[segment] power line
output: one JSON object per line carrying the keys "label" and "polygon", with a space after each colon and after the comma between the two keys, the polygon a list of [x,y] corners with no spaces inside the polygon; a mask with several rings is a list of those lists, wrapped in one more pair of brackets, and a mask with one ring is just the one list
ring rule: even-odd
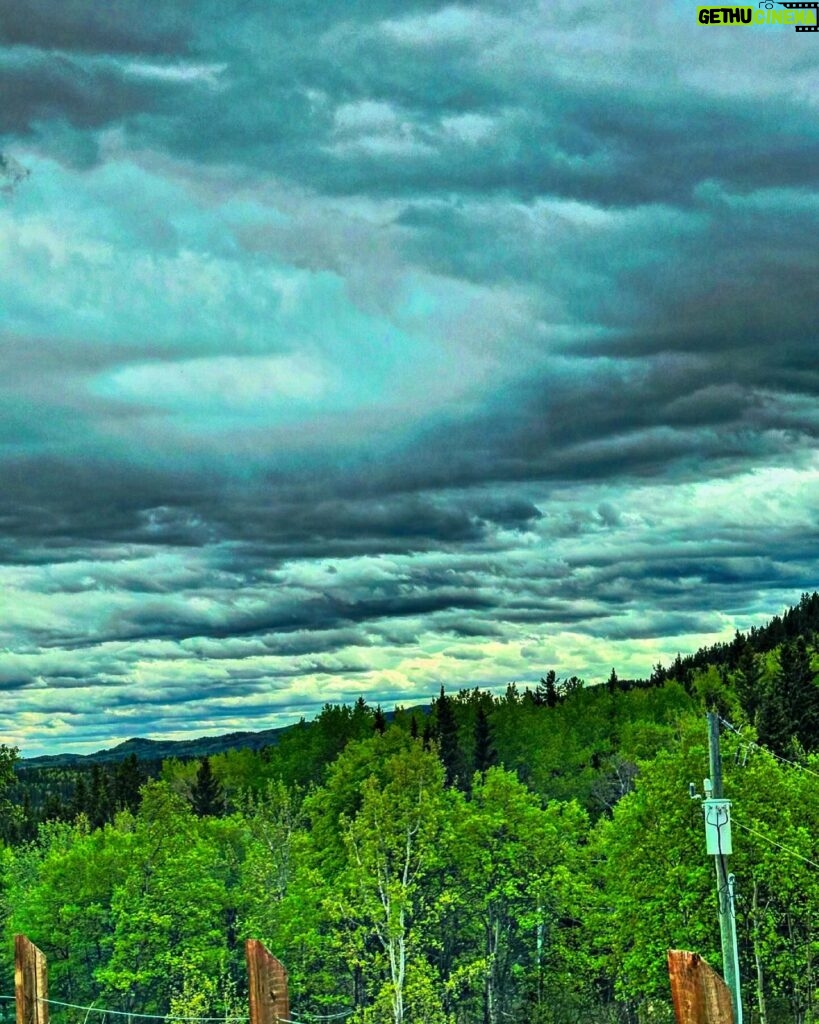
{"label": "power line", "polygon": [[[778,761],[791,766],[814,777],[819,778],[819,774],[799,763],[777,754],[768,748],[754,741],[748,741],[746,745],[749,749],[756,748],[765,752]],[[721,723],[742,738],[742,732],[731,723],[724,719],[720,718]]]}
{"label": "power line", "polygon": [[739,822],[733,817],[732,822],[745,831],[759,838],[773,846],[778,848],[792,856],[797,858],[816,868],[819,868],[819,864],[810,859],[755,830]]}

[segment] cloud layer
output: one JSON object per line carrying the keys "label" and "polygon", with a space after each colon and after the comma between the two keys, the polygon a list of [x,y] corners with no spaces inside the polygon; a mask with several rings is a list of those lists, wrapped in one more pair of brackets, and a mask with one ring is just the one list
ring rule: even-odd
{"label": "cloud layer", "polygon": [[655,662],[760,622],[817,585],[819,366],[815,357],[819,148],[814,37],[783,26],[702,28],[684,4],[535,3],[350,2],[282,10],[251,1],[237,14],[206,0],[189,7],[125,0],[92,20],[84,3],[23,0],[0,16],[0,250],[0,579],[0,720],[4,737],[30,754],[59,749],[88,750],[137,733],[172,736],[287,723],[331,700],[416,701],[447,687],[533,682],[548,668],[589,678],[646,674]]}

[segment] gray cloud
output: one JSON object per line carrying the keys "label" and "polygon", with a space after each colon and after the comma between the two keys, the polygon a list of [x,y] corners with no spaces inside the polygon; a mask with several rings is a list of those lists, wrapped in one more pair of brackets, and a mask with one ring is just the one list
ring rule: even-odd
{"label": "gray cloud", "polygon": [[0,193],[0,422],[0,585],[13,597],[0,633],[0,720],[14,741],[50,746],[161,729],[169,733],[278,723],[350,694],[426,699],[439,686],[535,679],[548,666],[588,676],[637,675],[668,654],[757,623],[815,585],[818,487],[815,332],[817,146],[809,71],[773,31],[706,39],[683,9],[634,11],[652,31],[633,38],[603,2],[451,5],[387,0],[272,10],[253,1],[238,13],[202,0],[189,11],[126,1],[90,19],[86,5],[25,0],[0,14],[1,181],[19,165],[32,171],[22,187]]}

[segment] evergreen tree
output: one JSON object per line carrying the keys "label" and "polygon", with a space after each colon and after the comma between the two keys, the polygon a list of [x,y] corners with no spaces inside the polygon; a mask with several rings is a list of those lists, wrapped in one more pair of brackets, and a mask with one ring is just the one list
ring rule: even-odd
{"label": "evergreen tree", "polygon": [[367,704],[363,696],[359,696],[354,705],[352,713],[350,732],[350,739],[364,739],[372,722],[373,714]]}
{"label": "evergreen tree", "polygon": [[799,637],[795,643],[784,645],[781,658],[781,673],[783,684],[789,700],[794,726],[794,736],[805,751],[814,751],[819,745],[819,689],[814,680],[814,673],[804,637]]}
{"label": "evergreen tree", "polygon": [[[67,819],[70,815],[70,808],[64,804],[59,793],[55,792],[47,793],[42,812],[42,821],[62,821]],[[26,813],[31,814],[30,805]]]}
{"label": "evergreen tree", "polygon": [[562,701],[573,696],[583,690],[585,685],[584,681],[576,675],[572,676],[560,682],[557,686],[558,699]]}
{"label": "evergreen tree", "polygon": [[386,731],[387,723],[386,718],[380,705],[378,705],[375,712],[373,720],[373,731],[382,734]]}
{"label": "evergreen tree", "polygon": [[446,783],[449,787],[454,784],[461,774],[461,755],[458,736],[458,728],[452,699],[446,696],[442,685],[439,697],[435,703],[437,736],[441,761],[444,766]]}
{"label": "evergreen tree", "polygon": [[144,781],[136,754],[132,753],[117,766],[114,781],[115,802],[118,809],[129,809],[133,814],[137,812],[140,802],[140,788]]}
{"label": "evergreen tree", "polygon": [[99,828],[112,818],[112,803],[108,777],[101,765],[93,764],[91,772],[91,780],[88,798],[87,814],[92,827]]}
{"label": "evergreen tree", "polygon": [[550,708],[556,707],[560,700],[560,697],[557,685],[557,678],[554,670],[549,670],[545,678],[541,678],[538,686],[535,691],[534,699],[536,704],[546,706]]}
{"label": "evergreen tree", "polygon": [[735,688],[742,708],[750,723],[754,722],[762,700],[762,675],[751,643],[745,643],[739,656],[737,673],[735,679]]}
{"label": "evergreen tree", "polygon": [[87,813],[88,809],[88,790],[84,776],[81,772],[78,776],[75,784],[71,807],[71,814],[72,818],[76,818],[80,814]]}
{"label": "evergreen tree", "polygon": [[191,793],[191,801],[194,812],[198,817],[215,816],[223,809],[223,797],[222,788],[213,773],[209,758],[205,756],[201,761]]}
{"label": "evergreen tree", "polygon": [[819,747],[819,688],[814,681],[814,674],[804,638],[800,637],[794,642],[783,643],[780,653],[780,669],[764,695],[760,708],[758,727],[760,741],[776,753],[787,756],[794,753],[794,742],[804,750],[811,751]]}
{"label": "evergreen tree", "polygon": [[489,718],[483,704],[478,706],[475,722],[475,739],[474,770],[483,774],[491,767],[497,764],[497,753],[492,744],[491,729]]}

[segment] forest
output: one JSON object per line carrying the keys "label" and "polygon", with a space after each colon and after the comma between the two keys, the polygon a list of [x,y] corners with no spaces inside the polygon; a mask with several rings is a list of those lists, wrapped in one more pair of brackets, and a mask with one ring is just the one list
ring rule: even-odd
{"label": "forest", "polygon": [[[354,1024],[663,1023],[673,1020],[665,959],[669,946],[697,951],[719,968],[720,948],[713,859],[706,854],[702,807],[688,792],[708,774],[707,710],[720,714],[725,795],[733,801],[733,855],[745,1020],[760,1024],[812,1024],[819,1019],[819,599],[815,592],[764,627],[656,668],[646,680],[609,679],[594,686],[547,671],[535,688],[509,685],[504,693],[440,690],[428,706],[385,713],[361,700],[351,706],[326,705],[316,719],[279,732],[277,742],[260,750],[238,749],[194,759],[144,762],[132,755],[118,763],[27,769],[10,747],[0,747],[1,818],[0,879],[5,947],[0,993],[13,993],[12,936],[24,932],[48,956],[50,996],[73,1006],[182,1017],[242,1017],[246,1012],[243,942],[260,938],[289,970],[293,1020],[346,1019]],[[85,1024],[88,1010],[53,1007],[54,1024]],[[0,1004],[9,1020],[14,1003]]]}

